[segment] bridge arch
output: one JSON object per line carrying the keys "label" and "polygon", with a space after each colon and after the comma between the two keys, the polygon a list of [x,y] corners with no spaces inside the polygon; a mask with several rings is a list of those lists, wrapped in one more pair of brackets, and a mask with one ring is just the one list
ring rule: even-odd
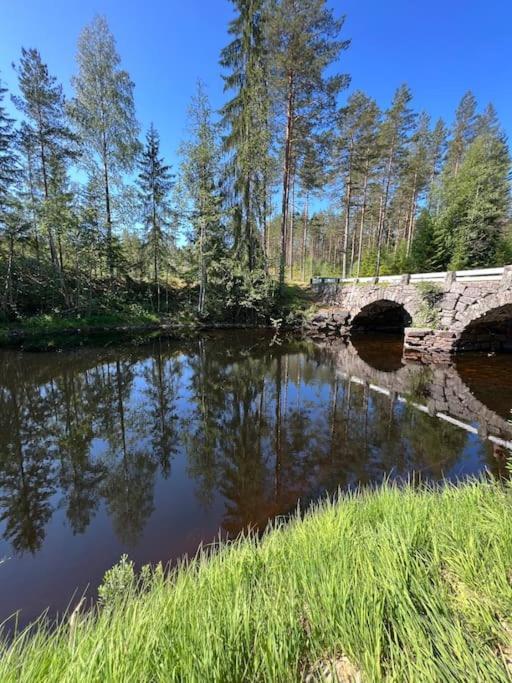
{"label": "bridge arch", "polygon": [[456,323],[457,337],[455,344],[456,351],[499,351],[512,352],[512,291],[505,290],[486,297],[478,304],[470,307],[461,315]]}
{"label": "bridge arch", "polygon": [[362,306],[352,311],[351,326],[354,332],[380,331],[385,332],[403,332],[405,328],[411,326],[413,319],[413,315],[408,309],[405,303],[395,298],[384,298],[381,296],[367,302]]}

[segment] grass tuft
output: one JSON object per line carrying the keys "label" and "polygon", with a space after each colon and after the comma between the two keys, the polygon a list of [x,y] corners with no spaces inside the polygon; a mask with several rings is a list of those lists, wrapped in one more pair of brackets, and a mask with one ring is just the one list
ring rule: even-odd
{"label": "grass tuft", "polygon": [[512,488],[480,481],[433,490],[392,486],[342,496],[337,501],[320,503],[301,520],[298,515],[287,524],[276,522],[261,540],[250,536],[212,551],[202,551],[193,562],[168,572],[145,569],[139,578],[132,574],[129,561],[124,557],[117,577],[115,569],[108,574],[102,607],[86,614],[76,614],[51,633],[41,624],[0,647],[0,678],[1,682],[74,681],[188,681],[267,681],[271,683],[340,678],[367,681],[510,681],[512,590]]}

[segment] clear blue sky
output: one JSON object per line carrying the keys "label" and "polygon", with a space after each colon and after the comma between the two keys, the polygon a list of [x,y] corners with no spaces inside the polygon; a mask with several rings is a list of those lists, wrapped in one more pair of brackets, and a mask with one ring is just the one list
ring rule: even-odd
{"label": "clear blue sky", "polygon": [[[232,13],[231,2],[224,0],[0,0],[0,76],[12,92],[17,86],[11,63],[18,60],[21,47],[37,47],[54,75],[60,79],[69,94],[77,36],[81,28],[97,13],[105,14],[116,38],[123,64],[136,84],[136,103],[139,120],[145,129],[152,120],[161,134],[163,151],[172,162],[184,131],[187,106],[198,77],[206,83],[214,106],[219,106],[224,101],[218,63],[219,50],[227,43],[226,27]],[[395,88],[404,81],[409,83],[415,95],[415,107],[450,120],[461,95],[471,88],[481,104],[493,101],[507,134],[512,137],[512,101],[511,92],[512,60],[512,0],[506,0],[360,0],[334,0],[332,5],[338,13],[346,14],[345,36],[353,41],[351,47],[343,56],[340,68],[352,76],[352,89],[363,89],[383,106],[388,104]]]}

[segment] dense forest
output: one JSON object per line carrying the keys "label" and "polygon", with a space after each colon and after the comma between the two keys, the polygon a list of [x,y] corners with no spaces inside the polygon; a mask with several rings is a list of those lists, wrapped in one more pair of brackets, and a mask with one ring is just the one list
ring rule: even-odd
{"label": "dense forest", "polygon": [[[70,98],[37,49],[24,47],[15,65],[19,88],[12,94],[0,85],[0,307],[3,320],[16,321],[34,315],[92,316],[115,311],[126,316],[183,312],[206,319],[245,320],[271,313],[287,281],[306,281],[312,274],[362,275],[493,266],[512,262],[510,155],[507,140],[491,103],[481,108],[470,91],[463,95],[452,122],[433,121],[427,112],[415,112],[409,86],[399,85],[388,108],[383,108],[339,70],[350,44],[344,33],[344,19],[336,17],[322,0],[232,0],[236,14],[229,27],[230,41],[221,52],[218,63],[225,82],[225,103],[219,112],[211,108],[205,86],[199,81],[188,114],[188,134],[179,147],[180,164],[174,170],[161,155],[159,133],[153,125],[145,133],[139,128],[131,76],[123,69],[114,38],[104,17],[95,17],[79,36]],[[15,119],[9,115],[9,97],[19,112]]]}

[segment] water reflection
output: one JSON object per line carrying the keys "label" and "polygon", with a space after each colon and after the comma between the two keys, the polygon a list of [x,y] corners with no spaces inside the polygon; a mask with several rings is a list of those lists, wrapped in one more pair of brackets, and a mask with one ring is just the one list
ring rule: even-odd
{"label": "water reflection", "polygon": [[[458,477],[487,468],[499,475],[504,466],[502,441],[512,438],[507,416],[512,405],[508,384],[490,398],[484,388],[497,373],[510,373],[511,361],[490,359],[454,368],[429,368],[401,363],[401,348],[397,340],[356,340],[354,345],[319,346],[300,340],[271,345],[268,334],[212,334],[192,342],[155,341],[148,345],[109,350],[93,349],[51,354],[0,353],[0,557],[12,558],[0,566],[0,619],[21,608],[23,624],[50,605],[52,611],[65,609],[75,588],[96,587],[104,571],[126,551],[139,563],[177,558],[220,535],[234,534],[249,526],[262,525],[272,516],[292,509],[299,498],[307,501],[336,489],[419,472],[426,478]],[[474,431],[440,418],[438,414],[450,416]]]}

